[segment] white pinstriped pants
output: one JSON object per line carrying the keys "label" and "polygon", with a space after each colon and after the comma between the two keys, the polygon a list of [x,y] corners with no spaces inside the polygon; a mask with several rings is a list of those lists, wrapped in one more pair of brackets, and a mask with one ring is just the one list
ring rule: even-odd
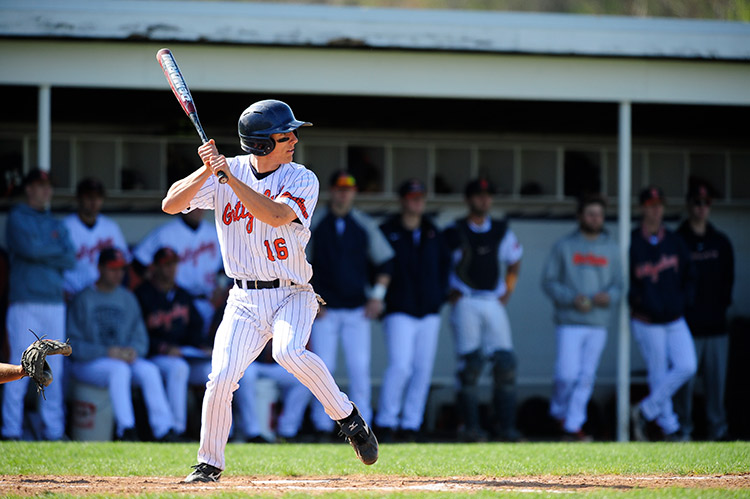
{"label": "white pinstriped pants", "polygon": [[328,415],[333,419],[343,419],[352,413],[352,405],[348,398],[338,387],[322,360],[306,348],[318,304],[311,284],[272,289],[247,290],[236,287],[231,288],[223,318],[216,335],[212,359],[212,368],[203,402],[201,436],[197,462],[209,464],[223,470],[225,466],[224,453],[231,425],[231,405],[234,391],[248,366],[261,352],[267,342],[273,337],[273,359],[300,380],[324,406]]}
{"label": "white pinstriped pants", "polygon": [[[40,336],[46,335],[50,339],[65,341],[65,305],[61,303],[11,303],[7,313],[6,322],[9,344],[9,363],[20,364],[22,353],[36,338],[31,334],[30,329]],[[45,390],[46,400],[39,401],[39,412],[44,425],[44,438],[48,440],[59,440],[64,436],[65,419],[63,395],[64,357],[60,355],[48,356],[47,361],[53,372],[54,380]],[[2,435],[7,438],[21,438],[24,413],[24,398],[31,378],[26,377],[4,385],[2,412],[3,418]]]}

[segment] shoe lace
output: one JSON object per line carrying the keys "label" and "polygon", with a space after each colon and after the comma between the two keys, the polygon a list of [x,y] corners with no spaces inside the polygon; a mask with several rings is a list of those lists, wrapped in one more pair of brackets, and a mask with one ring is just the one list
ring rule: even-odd
{"label": "shoe lace", "polygon": [[190,467],[197,471],[208,475],[209,476],[216,476],[220,474],[220,470],[213,466],[206,463],[199,463]]}
{"label": "shoe lace", "polygon": [[352,435],[348,435],[342,431],[339,431],[338,436],[343,438],[348,442],[353,442],[357,444],[361,445],[367,442],[368,435],[368,431],[364,427],[359,431]]}

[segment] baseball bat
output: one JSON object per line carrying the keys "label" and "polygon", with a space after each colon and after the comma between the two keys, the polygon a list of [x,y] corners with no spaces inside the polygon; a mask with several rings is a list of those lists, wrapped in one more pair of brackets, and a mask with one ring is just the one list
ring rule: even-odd
{"label": "baseball bat", "polygon": [[[203,143],[209,142],[207,136],[199,120],[198,115],[191,93],[171,51],[167,48],[162,48],[157,53],[156,57],[175,96],[183,109],[193,124]],[[228,178],[224,172],[220,170],[217,174],[220,183],[226,183]]]}

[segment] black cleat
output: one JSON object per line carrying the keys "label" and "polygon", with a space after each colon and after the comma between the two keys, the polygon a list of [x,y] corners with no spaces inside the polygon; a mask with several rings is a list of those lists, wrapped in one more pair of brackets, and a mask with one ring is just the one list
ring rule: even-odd
{"label": "black cleat", "polygon": [[648,441],[647,426],[648,423],[640,408],[638,404],[632,406],[630,415],[631,419],[633,433],[632,436],[634,441]]}
{"label": "black cleat", "polygon": [[353,407],[353,412],[347,417],[341,420],[336,421],[340,429],[340,434],[351,444],[360,460],[367,465],[372,465],[378,460],[378,442],[373,432],[361,416],[356,405],[352,403]]}
{"label": "black cleat", "polygon": [[195,470],[185,478],[184,483],[201,482],[218,482],[222,472],[223,471],[211,465],[204,463],[200,463],[191,467]]}

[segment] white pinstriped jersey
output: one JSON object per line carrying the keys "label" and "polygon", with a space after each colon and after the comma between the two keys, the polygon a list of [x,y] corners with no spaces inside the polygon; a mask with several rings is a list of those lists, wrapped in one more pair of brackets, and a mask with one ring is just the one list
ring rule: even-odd
{"label": "white pinstriped jersey", "polygon": [[182,219],[177,219],[157,227],[144,237],[133,252],[133,256],[142,264],[146,266],[150,265],[156,252],[162,247],[170,247],[178,254],[180,259],[176,276],[176,283],[195,296],[204,296],[210,298],[216,285],[216,277],[221,267],[221,258],[216,230],[209,221],[201,221],[196,230],[192,229]]}
{"label": "white pinstriped jersey", "polygon": [[293,162],[284,164],[269,175],[257,179],[249,163],[250,155],[227,158],[230,170],[235,177],[257,192],[283,202],[293,209],[300,223],[295,222],[275,228],[254,218],[228,185],[218,183],[215,176],[209,177],[191,202],[188,211],[196,208],[213,209],[226,275],[231,278],[269,281],[276,279],[288,279],[297,284],[307,283],[312,278],[312,268],[305,257],[305,248],[310,238],[310,223],[319,195],[319,182],[314,173],[303,166]]}
{"label": "white pinstriped jersey", "polygon": [[118,224],[104,215],[99,215],[93,227],[88,227],[82,222],[77,214],[71,214],[63,219],[63,223],[67,228],[76,253],[76,266],[72,269],[64,272],[64,289],[66,293],[74,294],[82,290],[97,280],[99,276],[98,267],[98,259],[101,249],[109,247],[115,247],[119,249],[129,258],[128,246]]}

